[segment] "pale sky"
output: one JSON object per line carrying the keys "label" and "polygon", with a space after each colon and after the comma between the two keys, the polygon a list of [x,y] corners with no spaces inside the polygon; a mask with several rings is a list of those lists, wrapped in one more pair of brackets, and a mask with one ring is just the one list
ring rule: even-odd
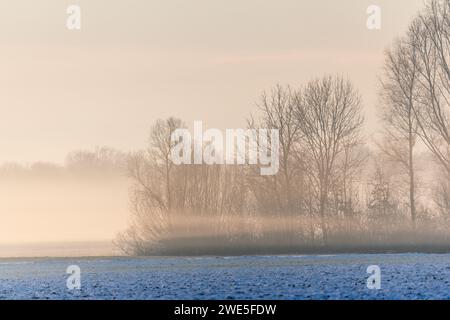
{"label": "pale sky", "polygon": [[[297,86],[326,73],[347,75],[362,93],[369,127],[373,127],[376,101],[377,77],[380,73],[384,50],[395,37],[402,34],[411,18],[423,4],[423,0],[316,0],[312,1],[294,0],[160,0],[83,0],[73,1],[49,0],[0,1],[0,161],[18,161],[24,163],[41,160],[63,162],[66,153],[74,149],[86,149],[106,145],[127,151],[144,147],[150,125],[154,120],[172,115],[180,117],[189,124],[201,119],[207,127],[229,128],[242,127],[263,90],[269,89],[277,83]],[[366,28],[366,9],[373,3],[382,8],[382,30],[372,32]],[[69,4],[78,4],[81,8],[82,29],[77,31],[66,30],[66,9]]]}

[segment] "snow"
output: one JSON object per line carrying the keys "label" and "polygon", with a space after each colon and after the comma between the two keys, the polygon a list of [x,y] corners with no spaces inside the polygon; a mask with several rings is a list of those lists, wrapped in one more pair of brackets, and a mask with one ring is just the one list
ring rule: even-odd
{"label": "snow", "polygon": [[[72,258],[0,259],[0,299],[450,299],[450,255],[426,254],[385,254],[367,255],[351,254],[353,255],[315,256],[272,256],[216,257],[90,258]],[[78,265],[81,269],[81,290],[67,290],[66,281],[69,276],[66,272],[68,265]],[[381,269],[381,290],[369,290],[366,285],[367,278],[371,275],[365,272],[369,265],[379,265]]]}

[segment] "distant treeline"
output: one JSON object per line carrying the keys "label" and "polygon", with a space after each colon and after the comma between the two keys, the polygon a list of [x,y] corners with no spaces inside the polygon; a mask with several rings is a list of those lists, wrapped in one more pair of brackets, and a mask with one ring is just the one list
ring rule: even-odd
{"label": "distant treeline", "polygon": [[93,150],[77,150],[69,153],[66,158],[64,164],[57,164],[50,162],[44,162],[40,161],[27,164],[22,164],[14,162],[8,162],[0,165],[0,177],[10,177],[14,178],[25,177],[54,177],[63,175],[72,174],[79,176],[84,174],[89,175],[109,174],[126,176],[127,168],[128,154],[109,147],[98,147]]}

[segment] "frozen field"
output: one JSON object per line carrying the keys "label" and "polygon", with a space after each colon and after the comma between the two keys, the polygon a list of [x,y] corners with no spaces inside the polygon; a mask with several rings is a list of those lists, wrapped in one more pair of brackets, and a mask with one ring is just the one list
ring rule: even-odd
{"label": "frozen field", "polygon": [[[417,254],[369,255],[355,255],[317,256],[272,256],[180,258],[75,258],[53,259],[0,259],[0,299],[450,299],[450,255]],[[66,286],[66,280],[69,275],[65,273],[68,265],[78,265],[81,269],[81,290],[69,291]],[[369,290],[365,284],[369,275],[365,271],[369,265],[379,265],[381,269],[381,290]]]}

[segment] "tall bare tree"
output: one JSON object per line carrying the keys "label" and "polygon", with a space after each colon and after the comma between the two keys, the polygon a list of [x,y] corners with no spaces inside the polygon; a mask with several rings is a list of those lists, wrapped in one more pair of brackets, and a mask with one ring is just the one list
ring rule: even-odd
{"label": "tall bare tree", "polygon": [[382,97],[381,118],[384,124],[384,141],[377,146],[392,160],[400,163],[407,173],[409,180],[409,199],[410,215],[414,230],[416,226],[416,185],[414,159],[414,148],[416,144],[418,126],[414,110],[417,108],[418,93],[419,62],[415,51],[409,42],[404,39],[398,39],[394,44],[392,48],[387,51],[382,82],[381,99]]}
{"label": "tall bare tree", "polygon": [[252,116],[248,123],[250,129],[263,128],[277,129],[279,133],[279,157],[280,169],[277,175],[271,176],[262,176],[258,174],[246,176],[252,193],[256,198],[259,208],[259,213],[275,219],[280,222],[277,226],[281,229],[277,231],[291,236],[293,242],[296,234],[301,234],[300,216],[303,212],[304,187],[302,164],[297,158],[300,131],[295,116],[295,91],[289,86],[282,86],[278,84],[269,92],[263,92],[257,104],[258,112],[256,117]]}
{"label": "tall bare tree", "polygon": [[129,175],[133,182],[130,194],[131,209],[133,214],[133,219],[129,228],[125,233],[121,235],[120,243],[124,251],[132,251],[136,254],[145,254],[152,246],[151,244],[162,237],[172,229],[173,215],[173,190],[172,186],[174,178],[172,173],[174,166],[170,158],[171,149],[174,142],[171,141],[171,134],[173,130],[184,126],[180,119],[169,118],[166,120],[157,120],[150,130],[149,142],[147,150],[137,152],[131,155],[128,162],[129,171]]}
{"label": "tall bare tree", "polygon": [[449,116],[450,108],[450,0],[431,0],[424,11],[412,22],[405,40],[409,43],[408,49],[414,52],[408,55],[416,57],[418,61],[417,94],[417,104],[413,107],[419,129],[418,133],[424,142],[447,172],[450,172],[450,120]]}
{"label": "tall bare tree", "polygon": [[326,77],[312,81],[296,94],[296,117],[302,135],[302,139],[306,146],[305,150],[310,154],[309,172],[313,178],[312,181],[317,189],[319,213],[321,220],[321,226],[324,242],[327,243],[328,232],[326,219],[328,215],[329,194],[331,190],[333,178],[336,172],[338,158],[344,154],[346,146],[353,145],[360,139],[360,132],[363,122],[363,118],[361,114],[361,102],[360,95],[350,82],[338,76],[326,76]]}

